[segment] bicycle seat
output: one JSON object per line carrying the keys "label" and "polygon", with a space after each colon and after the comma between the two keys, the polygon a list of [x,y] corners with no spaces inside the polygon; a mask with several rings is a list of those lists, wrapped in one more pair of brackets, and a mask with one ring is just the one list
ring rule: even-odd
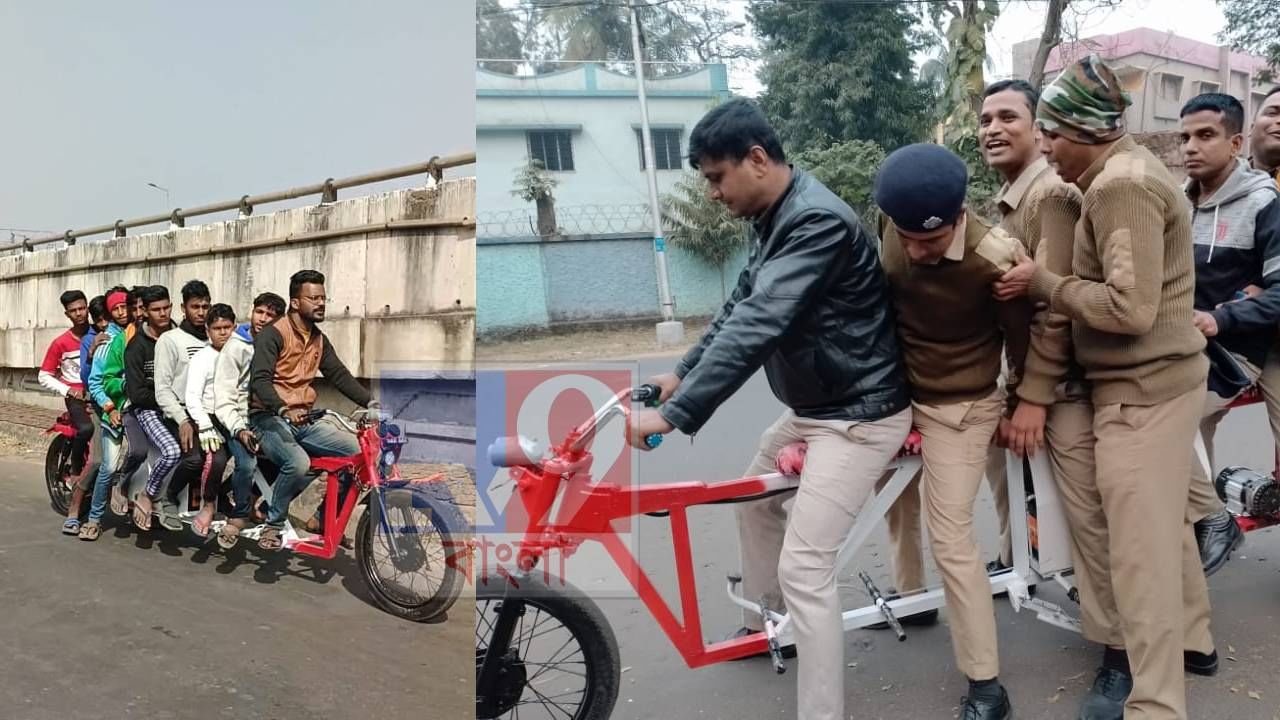
{"label": "bicycle seat", "polygon": [[1264,400],[1261,390],[1257,385],[1253,385],[1239,394],[1234,400],[1227,405],[1227,408],[1234,408],[1260,402]]}
{"label": "bicycle seat", "polygon": [[[787,475],[801,475],[807,453],[807,444],[803,442],[796,442],[787,445],[780,450],[775,457],[775,464],[778,471]],[[912,429],[897,454],[897,458],[907,457],[919,455],[920,451],[921,437],[918,431]]]}

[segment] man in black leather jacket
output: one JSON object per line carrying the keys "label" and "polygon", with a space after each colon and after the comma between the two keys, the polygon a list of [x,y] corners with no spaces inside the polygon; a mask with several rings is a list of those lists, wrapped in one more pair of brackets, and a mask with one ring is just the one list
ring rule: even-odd
{"label": "man in black leather jacket", "polygon": [[[737,505],[744,596],[754,601],[763,596],[773,610],[788,609],[803,658],[798,680],[798,718],[809,720],[843,718],[844,635],[836,579],[835,559],[864,501],[905,440],[911,425],[910,397],[895,332],[888,284],[878,261],[876,246],[852,208],[810,175],[787,164],[777,136],[753,103],[736,98],[714,109],[698,122],[690,137],[690,163],[709,181],[712,196],[736,215],[752,219],[758,240],[731,296],[700,341],[679,363],[674,373],[652,379],[663,388],[661,409],[637,412],[632,421],[630,443],[643,450],[646,435],[678,429],[691,435],[762,365],[774,393],[788,408],[763,436],[747,476],[775,472],[777,452],[790,443],[807,442],[808,450],[789,525],[782,505],[790,493]],[[760,617],[744,612],[744,625],[733,638],[760,631]]]}

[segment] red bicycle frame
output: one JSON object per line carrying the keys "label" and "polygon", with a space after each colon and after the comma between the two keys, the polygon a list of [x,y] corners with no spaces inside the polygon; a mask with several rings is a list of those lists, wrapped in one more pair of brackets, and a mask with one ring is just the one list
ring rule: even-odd
{"label": "red bicycle frame", "polygon": [[[322,535],[298,540],[288,548],[299,553],[329,559],[336,557],[345,530],[363,489],[401,482],[398,464],[389,464],[385,480],[377,471],[384,448],[376,424],[366,420],[361,422],[356,434],[360,450],[356,455],[311,458],[310,470],[326,472],[326,494],[323,502],[324,514],[324,531]],[[352,474],[356,485],[347,494],[339,509],[340,486],[339,479],[343,472]],[[425,479],[429,482],[442,476],[438,475]]]}
{"label": "red bicycle frame", "polygon": [[[593,457],[586,448],[596,428],[594,421],[574,430],[563,444],[552,449],[554,457],[539,468],[517,467],[510,469],[527,521],[516,564],[523,572],[531,571],[544,552],[555,549],[570,551],[586,539],[601,543],[690,668],[757,654],[768,649],[764,632],[708,645],[703,640],[686,510],[691,506],[750,496],[793,487],[796,482],[777,475],[748,477],[711,483],[685,482],[626,487],[604,482],[589,486],[575,476],[590,468]],[[613,527],[613,521],[642,513],[669,513],[681,608],[679,617],[667,603]],[[549,523],[547,517],[559,493],[561,481],[567,483],[559,517]],[[629,390],[614,397],[623,416],[629,415]]]}

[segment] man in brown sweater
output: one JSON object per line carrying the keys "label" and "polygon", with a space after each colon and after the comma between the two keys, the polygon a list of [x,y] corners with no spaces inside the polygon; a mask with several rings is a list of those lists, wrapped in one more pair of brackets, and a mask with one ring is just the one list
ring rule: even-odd
{"label": "man in brown sweater", "polygon": [[[882,262],[889,279],[901,343],[911,386],[915,424],[922,437],[924,514],[935,562],[942,576],[954,653],[959,669],[969,678],[969,691],[959,713],[964,720],[1005,720],[1012,715],[1008,694],[998,681],[998,652],[990,582],[975,539],[973,525],[974,503],[985,472],[988,450],[1006,409],[1006,392],[998,386],[1002,349],[1007,346],[1013,377],[1019,376],[1029,337],[1030,306],[1023,298],[1004,303],[993,299],[990,285],[1012,266],[1019,243],[1001,229],[991,227],[964,209],[967,172],[962,160],[941,145],[917,144],[898,149],[887,158],[876,178],[875,201],[889,221],[882,223]],[[920,502],[910,486],[899,502]],[[892,526],[891,533],[918,533],[918,529]]]}
{"label": "man in brown sweater", "polygon": [[1130,101],[1112,70],[1094,54],[1065,69],[1045,90],[1037,107],[1043,149],[1061,177],[1082,190],[1082,217],[1076,228],[1072,274],[1064,275],[1024,255],[1003,281],[1007,287],[1026,282],[1031,298],[1070,318],[1075,356],[1091,384],[1094,418],[1097,501],[1108,532],[1107,572],[1093,578],[1099,603],[1114,603],[1124,645],[1106,647],[1101,671],[1079,714],[1081,719],[1186,720],[1184,669],[1211,674],[1218,664],[1210,632],[1207,590],[1187,510],[1193,444],[1203,406],[1208,363],[1204,355],[1205,340],[1192,323],[1194,272],[1189,208],[1185,197],[1161,162],[1124,132],[1124,111]]}

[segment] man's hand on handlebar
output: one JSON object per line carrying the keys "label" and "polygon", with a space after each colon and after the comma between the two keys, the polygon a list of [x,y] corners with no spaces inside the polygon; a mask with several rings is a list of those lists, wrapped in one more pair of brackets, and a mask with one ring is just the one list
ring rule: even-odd
{"label": "man's hand on handlebar", "polygon": [[285,411],[284,416],[287,421],[296,426],[306,424],[310,422],[309,413],[306,408],[293,408]]}
{"label": "man's hand on handlebar", "polygon": [[645,451],[652,449],[646,442],[646,438],[652,435],[664,435],[673,431],[674,427],[655,409],[644,409],[633,412],[631,416],[627,434],[627,441],[632,447]]}
{"label": "man's hand on handlebar", "polygon": [[673,373],[664,373],[650,378],[649,383],[658,386],[661,391],[659,402],[664,404],[673,395],[681,383],[681,379]]}

